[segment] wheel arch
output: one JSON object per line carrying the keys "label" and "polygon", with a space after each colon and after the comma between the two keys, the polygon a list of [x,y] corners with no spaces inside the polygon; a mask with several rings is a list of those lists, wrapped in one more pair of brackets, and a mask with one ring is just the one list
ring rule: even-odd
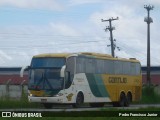
{"label": "wheel arch", "polygon": [[74,103],[76,103],[76,99],[79,93],[80,94],[81,94],[83,98],[83,103],[84,101],[84,92],[82,90],[78,90],[80,91],[77,91],[74,99]]}
{"label": "wheel arch", "polygon": [[120,94],[124,94],[126,97],[126,94],[124,90],[122,90],[121,92],[120,90],[119,97],[122,95]]}
{"label": "wheel arch", "polygon": [[127,93],[127,97],[128,96],[130,95],[131,99],[131,103],[133,100],[132,91],[130,89]]}

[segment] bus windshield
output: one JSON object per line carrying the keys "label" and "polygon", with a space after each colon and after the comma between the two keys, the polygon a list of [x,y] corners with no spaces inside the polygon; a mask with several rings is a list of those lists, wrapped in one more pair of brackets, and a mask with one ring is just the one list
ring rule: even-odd
{"label": "bus windshield", "polygon": [[31,68],[35,68],[46,67],[44,68],[49,67],[54,67],[61,68],[65,63],[65,58],[34,58],[32,59]]}
{"label": "bus windshield", "polygon": [[63,58],[34,58],[32,59],[31,68],[29,74],[29,84],[28,88],[34,90],[58,90],[63,89],[63,80],[60,76],[60,71],[62,67],[65,63],[65,59]]}

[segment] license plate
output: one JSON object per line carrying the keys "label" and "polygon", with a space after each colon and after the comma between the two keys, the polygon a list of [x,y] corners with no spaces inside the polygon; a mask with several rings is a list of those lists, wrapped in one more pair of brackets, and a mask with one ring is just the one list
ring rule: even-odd
{"label": "license plate", "polygon": [[47,99],[41,99],[41,102],[47,102]]}

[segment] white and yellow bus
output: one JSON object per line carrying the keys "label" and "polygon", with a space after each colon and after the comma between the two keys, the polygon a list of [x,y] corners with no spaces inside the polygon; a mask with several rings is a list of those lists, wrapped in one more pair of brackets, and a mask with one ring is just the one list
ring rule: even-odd
{"label": "white and yellow bus", "polygon": [[129,106],[130,102],[135,101],[139,101],[141,97],[142,81],[141,70],[141,66],[139,61],[133,58],[129,59],[115,58],[109,55],[96,53],[89,53],[76,53],[70,54],[66,53],[60,54],[43,54],[37,55],[32,57],[31,65],[27,68],[29,68],[28,98],[30,102],[36,102],[43,103],[46,108],[52,108],[53,104],[72,104],[74,108],[79,106],[84,103],[89,103],[91,107],[102,107],[106,103],[111,102],[115,106]]}

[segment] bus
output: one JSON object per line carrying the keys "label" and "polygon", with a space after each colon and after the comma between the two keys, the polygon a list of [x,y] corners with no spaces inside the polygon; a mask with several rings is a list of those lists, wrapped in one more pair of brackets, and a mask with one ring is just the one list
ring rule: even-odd
{"label": "bus", "polygon": [[134,58],[127,59],[123,58],[113,58],[112,56],[105,54],[95,53],[84,52],[80,53],[58,53],[42,54],[33,56],[30,66],[26,67],[29,69],[28,98],[29,102],[35,102],[42,103],[45,108],[51,108],[55,104],[72,104],[73,107],[80,107],[84,103],[88,103],[92,107],[103,107],[105,103],[111,103],[115,106],[128,106],[133,101],[138,101],[141,99],[142,89],[142,84],[141,65],[139,61]]}

